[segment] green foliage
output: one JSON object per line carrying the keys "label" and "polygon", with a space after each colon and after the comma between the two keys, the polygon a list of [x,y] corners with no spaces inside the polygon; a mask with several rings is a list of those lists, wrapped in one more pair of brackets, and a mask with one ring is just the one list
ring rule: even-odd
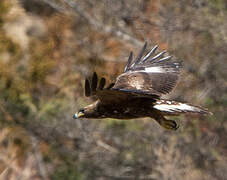
{"label": "green foliage", "polygon": [[[124,130],[127,131],[142,131],[143,129],[143,123],[142,125],[141,120],[120,120],[114,119],[108,118],[110,119],[106,119],[106,121],[104,123],[106,127],[106,128],[111,129],[113,129],[120,130],[120,129],[124,131]],[[142,117],[141,119],[143,119]]]}
{"label": "green foliage", "polygon": [[106,122],[107,123],[105,123],[107,128],[114,128],[119,129],[117,128],[124,129],[125,129],[127,125],[126,121],[127,122],[128,121],[120,120],[119,120],[108,118]]}
{"label": "green foliage", "polygon": [[6,15],[10,8],[10,3],[7,2],[7,0],[1,0],[0,3],[0,29],[3,25],[4,21],[5,14]]}
{"label": "green foliage", "polygon": [[223,11],[221,10],[226,11],[227,9],[227,5],[226,0],[209,0],[209,2],[213,8],[215,8],[216,10]]}
{"label": "green foliage", "polygon": [[68,180],[81,180],[85,179],[83,175],[80,173],[76,167],[72,165],[67,165],[69,166],[63,166],[57,167],[55,172],[52,173],[51,179],[56,180],[63,180],[61,179]]}
{"label": "green foliage", "polygon": [[[51,93],[55,91],[57,87],[52,85],[47,81],[48,75],[52,74],[56,64],[52,58],[52,49],[49,45],[51,40],[41,41],[37,43],[37,41],[31,42],[30,50],[31,56],[29,60],[25,61],[23,56],[23,52],[19,45],[13,42],[5,34],[3,30],[0,34],[1,43],[0,44],[0,54],[9,54],[8,58],[1,57],[0,68],[0,95],[2,103],[6,104],[4,108],[10,114],[17,119],[19,112],[19,116],[25,118],[23,119],[29,118],[33,113],[34,117],[40,110],[40,115],[48,115],[42,112],[52,112],[52,115],[54,115],[54,111],[58,111],[56,105],[60,105],[59,101],[60,100],[56,99],[57,103],[50,99],[56,95]],[[43,102],[45,101],[46,105],[40,104],[44,96],[46,98]],[[48,97],[49,93],[50,94],[52,95]],[[49,105],[53,103],[55,105]]]}

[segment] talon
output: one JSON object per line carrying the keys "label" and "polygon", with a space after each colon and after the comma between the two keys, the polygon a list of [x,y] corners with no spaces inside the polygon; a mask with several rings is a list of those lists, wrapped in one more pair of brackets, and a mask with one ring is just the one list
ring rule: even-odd
{"label": "talon", "polygon": [[175,121],[169,120],[165,120],[161,122],[160,125],[164,127],[165,129],[172,130],[177,130],[179,128],[179,124],[178,126],[177,123]]}

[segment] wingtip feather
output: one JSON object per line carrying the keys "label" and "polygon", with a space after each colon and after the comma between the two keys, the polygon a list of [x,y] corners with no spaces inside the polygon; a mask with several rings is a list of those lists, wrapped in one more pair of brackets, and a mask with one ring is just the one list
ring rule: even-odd
{"label": "wingtip feather", "polygon": [[99,83],[99,87],[98,88],[99,90],[103,90],[104,87],[106,82],[106,79],[102,77]]}
{"label": "wingtip feather", "polygon": [[156,53],[154,52],[158,49],[158,45],[155,45],[147,54],[147,56],[146,54],[142,61],[143,62],[147,61],[151,56],[153,53]]}
{"label": "wingtip feather", "polygon": [[155,56],[150,60],[150,62],[154,61],[163,56],[166,52],[167,51],[163,51],[161,52]]}
{"label": "wingtip feather", "polygon": [[140,61],[142,57],[145,52],[147,46],[147,42],[146,41],[143,47],[136,58],[135,59],[135,60],[133,64],[138,64]]}
{"label": "wingtip feather", "polygon": [[90,84],[88,79],[85,79],[85,96],[88,97],[91,95],[91,89]]}
{"label": "wingtip feather", "polygon": [[133,52],[131,51],[129,56],[127,64],[124,69],[124,73],[125,72],[130,68],[131,61],[132,63],[133,56]]}
{"label": "wingtip feather", "polygon": [[93,93],[95,92],[97,88],[98,78],[97,74],[98,73],[94,72],[92,78],[91,89]]}

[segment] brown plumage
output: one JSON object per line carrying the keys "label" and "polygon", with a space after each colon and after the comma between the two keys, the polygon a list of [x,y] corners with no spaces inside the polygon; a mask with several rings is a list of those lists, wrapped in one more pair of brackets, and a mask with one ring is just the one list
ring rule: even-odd
{"label": "brown plumage", "polygon": [[98,99],[93,103],[85,107],[75,114],[73,118],[78,118],[82,117],[87,118],[105,118],[128,119],[144,117],[150,117],[154,119],[162,126],[167,129],[177,130],[178,126],[174,120],[168,120],[163,116],[176,115],[184,113],[189,113],[210,114],[207,110],[200,107],[184,103],[177,102],[169,100],[160,99],[163,94],[167,94],[173,89],[177,82],[180,72],[182,66],[180,62],[171,61],[171,56],[164,57],[165,51],[162,52],[155,55],[158,46],[157,45],[146,54],[145,54],[147,43],[145,44],[137,57],[133,61],[133,54],[131,51],[127,64],[124,69],[124,71],[121,75],[117,77],[116,81],[105,88],[105,78],[101,78],[99,82],[96,72],[92,75],[91,81],[87,79],[85,81],[85,94],[87,97],[94,96]]}

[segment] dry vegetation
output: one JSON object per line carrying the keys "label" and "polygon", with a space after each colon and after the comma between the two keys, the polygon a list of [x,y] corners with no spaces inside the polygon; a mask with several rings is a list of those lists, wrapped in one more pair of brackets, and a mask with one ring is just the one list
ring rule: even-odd
{"label": "dry vegetation", "polygon": [[[67,179],[110,179],[195,180],[223,180],[227,178],[227,143],[226,139],[227,127],[227,73],[226,69],[227,51],[227,4],[225,0],[149,0],[119,0],[115,1],[105,0],[83,0],[79,1],[63,0],[0,0],[0,179],[21,179],[25,180],[36,179],[54,180]],[[159,44],[161,49],[166,49],[177,58],[184,61],[184,71],[176,90],[168,97],[181,101],[189,102],[207,107],[215,114],[209,117],[191,116],[182,116],[175,119],[182,125],[178,131],[172,132],[164,130],[151,119],[140,119],[128,121],[122,121],[110,119],[104,120],[80,120],[76,121],[71,117],[77,109],[92,101],[83,97],[83,79],[95,70],[100,74],[109,77],[109,82],[120,74],[130,50],[137,52],[145,40],[151,45]]]}

